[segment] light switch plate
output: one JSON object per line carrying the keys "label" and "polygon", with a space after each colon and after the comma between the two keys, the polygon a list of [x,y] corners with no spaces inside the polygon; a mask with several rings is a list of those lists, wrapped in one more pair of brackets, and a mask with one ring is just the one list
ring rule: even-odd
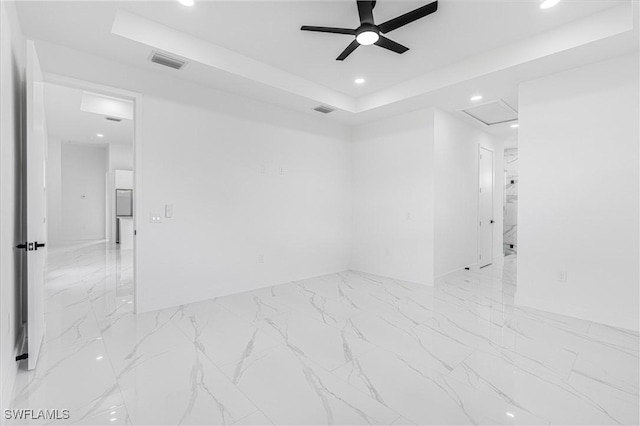
{"label": "light switch plate", "polygon": [[173,205],[171,204],[165,204],[165,217],[168,218],[172,218],[173,214]]}

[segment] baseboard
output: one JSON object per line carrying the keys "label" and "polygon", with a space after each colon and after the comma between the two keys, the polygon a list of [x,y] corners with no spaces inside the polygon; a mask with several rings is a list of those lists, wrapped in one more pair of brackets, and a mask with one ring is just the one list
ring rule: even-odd
{"label": "baseboard", "polygon": [[600,309],[592,309],[581,306],[540,299],[516,292],[515,299],[515,306],[534,309],[560,315],[603,324],[632,331],[639,332],[638,318],[631,318],[612,311],[603,311]]}
{"label": "baseboard", "polygon": [[466,270],[478,270],[478,263],[474,263],[468,265],[453,269],[447,272],[439,274],[434,276],[434,280],[435,280],[454,273]]}
{"label": "baseboard", "polygon": [[465,268],[469,268],[472,266],[466,266],[468,267],[463,267],[455,269],[452,270],[444,273],[439,274],[434,276],[434,280],[439,279],[448,275],[465,270]]}
{"label": "baseboard", "polygon": [[407,279],[403,278],[393,277],[377,273],[364,271],[358,269],[352,268],[347,269],[353,272],[364,274],[372,275],[384,278],[406,282],[412,284],[421,285],[430,287],[434,286],[433,278],[430,282],[421,282]]}
{"label": "baseboard", "polygon": [[103,235],[98,234],[98,235],[75,236],[69,236],[59,240],[56,242],[63,243],[72,243],[76,242],[80,243],[82,242],[97,241],[106,241],[106,240]]}

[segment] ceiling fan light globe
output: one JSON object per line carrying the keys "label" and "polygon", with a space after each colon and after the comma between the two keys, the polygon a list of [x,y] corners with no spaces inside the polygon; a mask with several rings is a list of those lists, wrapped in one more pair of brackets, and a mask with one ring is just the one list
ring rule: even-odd
{"label": "ceiling fan light globe", "polygon": [[360,45],[371,45],[378,41],[379,39],[379,35],[377,32],[373,31],[363,31],[356,36],[356,39]]}

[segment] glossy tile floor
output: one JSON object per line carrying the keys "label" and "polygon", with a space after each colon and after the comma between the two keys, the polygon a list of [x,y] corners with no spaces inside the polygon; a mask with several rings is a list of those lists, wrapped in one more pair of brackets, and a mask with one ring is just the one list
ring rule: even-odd
{"label": "glossy tile floor", "polygon": [[345,272],[140,315],[132,314],[131,256],[100,242],[51,250],[48,276],[47,333],[37,372],[21,372],[15,391],[14,408],[66,408],[72,411],[68,424],[278,424],[301,425],[342,424],[456,424],[638,424],[639,339],[636,333],[565,317],[514,307],[515,257],[478,271],[451,274],[431,288],[355,272]]}

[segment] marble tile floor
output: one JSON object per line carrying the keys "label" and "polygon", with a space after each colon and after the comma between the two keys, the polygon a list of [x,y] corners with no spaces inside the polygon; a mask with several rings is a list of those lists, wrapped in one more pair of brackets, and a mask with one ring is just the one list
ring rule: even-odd
{"label": "marble tile floor", "polygon": [[515,256],[479,271],[456,272],[439,280],[434,288],[348,271],[139,315],[132,314],[132,255],[100,242],[58,248],[50,251],[47,286],[47,333],[37,371],[20,371],[11,408],[69,408],[71,419],[57,423],[93,425],[140,424],[328,425],[442,425],[589,424],[598,425],[639,424],[639,342],[638,333],[515,306]]}

